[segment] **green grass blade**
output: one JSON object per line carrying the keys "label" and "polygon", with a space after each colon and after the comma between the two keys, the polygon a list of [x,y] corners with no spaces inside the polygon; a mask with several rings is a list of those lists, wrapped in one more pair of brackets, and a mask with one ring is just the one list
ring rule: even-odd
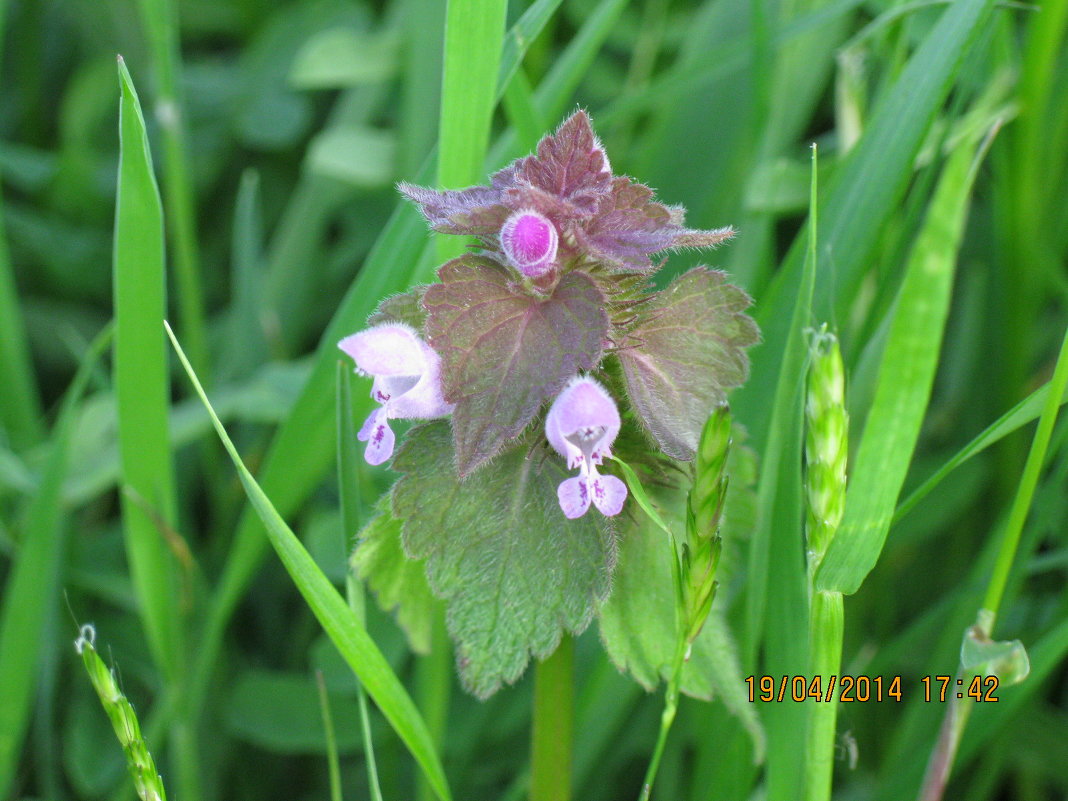
{"label": "green grass blade", "polygon": [[1068,329],[1066,329],[1048,395],[1032,441],[1025,466],[1012,503],[993,572],[983,602],[982,609],[993,613],[987,635],[992,636],[996,617],[998,613],[1023,529],[1037,487],[1060,406],[1059,399],[1068,389]]}
{"label": "green grass blade", "polygon": [[[803,331],[809,323],[817,272],[817,244],[818,216],[816,172],[817,154],[813,146],[808,248],[800,289],[796,297],[775,393],[757,493],[759,521],[750,544],[749,586],[746,597],[746,633],[744,662],[749,673],[756,669],[756,655],[763,641],[765,657],[762,672],[771,675],[797,674],[808,664],[806,570],[803,558],[803,507],[802,452],[804,413],[804,390],[808,348]],[[762,709],[767,737],[767,798],[772,801],[795,798],[802,781],[806,715],[802,705],[771,703]]]}
{"label": "green grass blade", "polygon": [[[561,117],[569,103],[573,101],[574,92],[591,65],[626,5],[626,0],[601,0],[554,63],[552,68],[534,92],[534,106],[540,118],[554,124]],[[492,169],[525,152],[513,131],[507,131],[493,147],[488,160]]]}
{"label": "green grass blade", "polygon": [[316,671],[316,680],[325,735],[330,793],[330,801],[342,801],[342,793],[338,749],[328,695],[322,671]]}
{"label": "green grass blade", "polygon": [[16,287],[5,236],[1,200],[0,203],[0,372],[5,378],[5,390],[0,401],[0,423],[6,431],[11,444],[18,450],[39,441],[44,431],[41,416],[41,406],[29,351],[24,323],[16,292]]}
{"label": "green grass blade", "polygon": [[[897,508],[893,520],[894,524],[903,517],[955,469],[976,455],[1040,416],[1045,405],[1051,389],[1051,382],[1047,382],[999,418],[959,451],[909,495]],[[1058,405],[1068,404],[1068,391],[1064,391]]]}
{"label": "green grass blade", "polygon": [[250,502],[266,529],[270,541],[294,583],[329,637],[400,737],[408,747],[441,800],[450,801],[451,796],[442,766],[432,744],[427,728],[414,704],[383,655],[357,618],[276,510],[245,465],[214,411],[192,367],[168,325],[167,333],[190,380],[212,419],[213,426],[237,470]]}
{"label": "green grass blade", "polygon": [[509,123],[516,134],[519,148],[533,152],[546,129],[535,107],[532,89],[524,71],[519,69],[507,86],[503,100],[505,109]]}
{"label": "green grass blade", "polygon": [[268,360],[262,315],[263,301],[261,274],[264,255],[259,173],[249,169],[242,174],[235,207],[232,241],[233,287],[229,330],[217,373],[222,378],[246,377],[258,366]]}
{"label": "green grass blade", "polygon": [[630,465],[617,457],[611,455],[608,457],[619,466],[632,496],[651,521],[667,535],[670,543],[674,543],[674,535],[670,528],[661,516],[648,496],[638,476]]}
{"label": "green grass blade", "polygon": [[[488,144],[493,111],[496,104],[507,4],[506,0],[448,0],[446,11],[443,78],[439,128],[439,155],[437,181],[439,188],[460,188],[479,182],[483,176],[482,168]],[[438,236],[438,260],[445,261],[462,253],[466,246],[465,239],[453,236]]]}
{"label": "green grass blade", "polygon": [[142,21],[146,31],[156,79],[156,117],[162,133],[164,180],[168,233],[174,256],[178,309],[183,333],[189,345],[194,364],[203,372],[208,364],[207,336],[197,241],[195,201],[188,156],[186,150],[183,115],[184,106],[180,94],[180,51],[177,9],[171,0],[139,0]]}
{"label": "green grass blade", "polygon": [[[866,274],[885,222],[896,212],[912,175],[912,165],[950,89],[964,55],[975,36],[983,29],[994,0],[961,0],[949,6],[902,71],[873,114],[860,141],[837,172],[821,209],[821,256],[835,267],[817,276],[817,315],[822,319],[847,319],[862,277]],[[752,377],[735,395],[734,407],[745,410],[745,419],[755,444],[762,447],[767,436],[767,399],[773,397],[779,355],[784,353],[790,309],[799,289],[804,258],[804,242],[797,239],[777,279],[756,312],[764,337],[764,345],[754,353]]]}
{"label": "green grass blade", "polygon": [[[26,331],[16,292],[16,286],[8,249],[3,216],[3,201],[0,197],[0,372],[5,378],[5,392],[0,400],[0,424],[6,429],[10,442],[17,449],[39,441],[44,433],[41,415],[41,403],[33,373],[33,368],[26,338]],[[0,43],[5,29],[8,1],[0,0]]]}
{"label": "green grass blade", "polygon": [[[139,496],[169,525],[175,525],[174,477],[168,433],[169,386],[166,349],[158,328],[165,315],[165,284],[162,210],[139,101],[125,64],[120,58],[120,154],[114,253],[114,300],[116,319],[114,370],[122,476],[121,483]],[[170,556],[153,518],[124,491],[122,505],[127,554],[151,652],[160,667],[173,677],[179,655],[177,609],[174,578]]]}
{"label": "green grass blade", "polygon": [[400,178],[414,180],[421,166],[434,147],[437,136],[437,117],[430,111],[439,107],[441,86],[442,40],[440,33],[444,26],[445,5],[438,0],[401,0],[406,8],[402,23],[406,44],[404,50],[404,75],[400,110],[401,120],[398,161]]}
{"label": "green grass blade", "polygon": [[958,250],[962,240],[972,186],[976,172],[976,147],[959,147],[946,164],[908,262],[880,366],[875,397],[864,428],[851,477],[842,525],[817,573],[816,584],[819,589],[853,594],[874,566],[888,534],[893,513],[918,437],[932,388],[950,301]]}
{"label": "green grass blade", "polygon": [[507,33],[502,47],[501,66],[498,87],[502,89],[507,86],[519,69],[527,49],[533,40],[537,38],[561,4],[563,0],[534,0],[526,10]]}
{"label": "green grass blade", "polygon": [[45,621],[58,596],[64,541],[63,505],[61,495],[63,481],[67,472],[75,412],[97,362],[110,342],[112,331],[110,325],[90,346],[65,396],[54,431],[41,481],[28,507],[21,544],[5,584],[0,612],[0,678],[4,700],[0,707],[0,797],[7,797],[18,769],[18,759],[37,683]]}

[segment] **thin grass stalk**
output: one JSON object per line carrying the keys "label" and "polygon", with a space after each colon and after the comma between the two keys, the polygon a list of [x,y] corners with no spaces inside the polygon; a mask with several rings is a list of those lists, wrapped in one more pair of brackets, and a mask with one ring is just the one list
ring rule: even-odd
{"label": "thin grass stalk", "polygon": [[185,141],[182,100],[179,89],[179,78],[181,70],[177,10],[170,0],[138,0],[142,21],[146,31],[157,83],[155,115],[163,136],[163,188],[170,243],[173,251],[180,325],[193,365],[210,386],[209,358],[196,229],[196,205]]}
{"label": "thin grass stalk", "polygon": [[316,681],[322,719],[324,727],[330,796],[330,801],[342,801],[342,793],[337,742],[332,716],[330,709],[329,698],[323,675],[321,670],[316,670]]}
{"label": "thin grass stalk", "polygon": [[[452,659],[452,645],[445,627],[444,614],[437,616],[432,626],[430,652],[418,659],[415,670],[416,700],[434,742],[440,749],[444,742],[451,700],[453,664]],[[417,787],[417,801],[432,801],[435,797],[433,790],[426,781],[420,781]]]}
{"label": "thin grass stalk", "polygon": [[565,634],[556,651],[545,660],[536,664],[533,713],[530,788],[529,801],[570,801],[572,790],[571,783],[574,728],[574,640]]}
{"label": "thin grass stalk", "polygon": [[[984,637],[992,638],[1001,602],[1015,558],[1020,539],[1035,493],[1059,410],[1061,397],[1068,387],[1068,329],[1066,329],[1050,385],[1050,391],[1032,441],[1025,465],[1000,542],[997,558],[984,598],[978,624]],[[958,698],[952,693],[935,748],[931,755],[919,796],[920,801],[940,801],[948,781],[959,745],[974,703],[970,698]],[[963,669],[959,669],[956,677],[967,683]]]}

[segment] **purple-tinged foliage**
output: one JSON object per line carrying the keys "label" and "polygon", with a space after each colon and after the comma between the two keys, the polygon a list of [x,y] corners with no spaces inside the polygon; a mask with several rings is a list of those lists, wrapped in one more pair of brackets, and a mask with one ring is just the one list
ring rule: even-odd
{"label": "purple-tinged foliage", "polygon": [[748,375],[748,358],[744,349],[759,341],[759,332],[754,322],[743,312],[752,302],[745,292],[727,283],[723,273],[698,267],[686,273],[651,298],[642,309],[641,318],[620,341],[619,354],[626,380],[627,394],[638,415],[665,454],[684,461],[692,458],[705,420],[715,407],[726,402],[726,391],[743,383]]}
{"label": "purple-tinged foliage", "polygon": [[601,385],[588,376],[574,378],[555,399],[547,415],[545,429],[547,439],[554,449],[566,458],[569,469],[579,468],[579,475],[563,481],[558,488],[558,497],[561,508],[567,518],[574,519],[584,515],[592,503],[606,516],[614,516],[620,512],[627,496],[626,485],[615,476],[598,474],[597,468],[611,452],[610,447],[619,431],[620,419],[615,402]]}
{"label": "purple-tinged foliage", "polygon": [[439,271],[441,283],[430,286],[423,301],[428,311],[426,332],[433,348],[442,358],[443,397],[456,405],[453,421],[457,466],[464,477],[494,456],[503,446],[526,428],[544,403],[556,395],[576,371],[591,369],[599,363],[608,326],[603,297],[591,279],[583,272],[571,272],[560,281],[551,297],[544,299],[524,293],[510,278],[510,271],[490,259],[467,254],[446,264]]}
{"label": "purple-tinged foliage", "polygon": [[706,231],[685,228],[683,209],[654,202],[652,190],[628,178],[612,176],[604,148],[596,137],[585,112],[579,111],[565,121],[554,135],[543,138],[534,154],[521,159],[494,175],[490,186],[440,192],[402,183],[398,189],[419,206],[431,227],[438,232],[478,236],[484,248],[509,260],[502,239],[502,227],[515,213],[532,210],[544,216],[560,235],[557,261],[563,270],[599,264],[613,271],[649,273],[655,268],[650,255],[679,247],[711,247],[734,235],[730,227]]}
{"label": "purple-tinged foliage", "polygon": [[358,433],[358,439],[367,443],[365,458],[370,465],[378,465],[389,459],[394,449],[395,437],[387,422],[391,418],[429,419],[449,414],[453,408],[441,397],[440,358],[410,327],[401,323],[383,323],[340,340],[338,347],[355,360],[357,372],[374,377],[371,396],[381,406],[372,412]]}
{"label": "purple-tinged foliage", "polygon": [[[382,531],[400,531],[406,556],[425,560],[430,589],[447,603],[447,619],[464,685],[481,698],[520,676],[530,657],[551,654],[563,632],[581,633],[610,590],[615,558],[613,526],[628,527],[626,484],[598,469],[614,447],[652,472],[673,460],[691,460],[705,418],[748,373],[745,349],[760,339],[755,324],[744,312],[750,299],[717,272],[698,266],[658,293],[649,278],[664,262],[654,255],[682,247],[711,247],[734,235],[730,227],[704,231],[686,228],[684,209],[658,202],[649,187],[615,174],[585,112],[579,111],[539,143],[536,151],[492,175],[489,186],[442,191],[402,184],[399,191],[417,204],[433,230],[476,238],[478,249],[439,267],[438,282],[386,299],[368,322],[373,328],[342,341],[361,369],[375,376],[374,396],[383,404],[362,428],[369,462],[380,463],[394,451],[388,418],[451,415],[451,419],[411,428],[391,464],[402,476],[393,488],[391,512],[380,512]],[[622,419],[635,422],[618,442]]]}

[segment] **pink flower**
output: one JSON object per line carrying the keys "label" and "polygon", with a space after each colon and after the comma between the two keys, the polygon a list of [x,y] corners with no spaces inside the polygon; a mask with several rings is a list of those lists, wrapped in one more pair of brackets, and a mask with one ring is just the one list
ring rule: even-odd
{"label": "pink flower", "polygon": [[382,406],[372,412],[358,433],[358,440],[367,442],[365,458],[370,465],[380,465],[393,454],[395,437],[387,422],[391,418],[429,419],[450,414],[453,408],[442,396],[440,377],[440,357],[418,335],[411,327],[400,323],[383,323],[347,337],[339,342],[339,348],[354,359],[357,373],[374,377],[371,397]]}
{"label": "pink flower", "polygon": [[579,468],[579,475],[563,481],[558,488],[559,503],[566,517],[573,519],[584,515],[592,502],[606,517],[620,513],[627,495],[626,485],[616,476],[599,474],[596,468],[610,452],[610,446],[619,432],[620,418],[615,402],[603,387],[591,378],[579,376],[573,379],[554,400],[546,420],[546,435],[552,447],[567,459],[568,468]]}
{"label": "pink flower", "polygon": [[546,274],[552,267],[557,254],[558,242],[557,230],[548,218],[534,210],[522,210],[514,213],[505,221],[500,231],[500,240],[503,251],[510,264],[529,278],[538,278]]}

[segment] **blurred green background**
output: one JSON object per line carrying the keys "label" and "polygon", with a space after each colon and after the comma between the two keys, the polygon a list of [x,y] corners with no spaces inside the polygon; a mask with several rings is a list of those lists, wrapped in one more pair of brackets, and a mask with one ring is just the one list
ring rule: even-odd
{"label": "blurred green background", "polygon": [[[132,798],[119,749],[71,647],[79,622],[94,621],[101,651],[146,723],[160,713],[169,679],[148,648],[122,541],[115,397],[106,361],[91,367],[66,435],[56,426],[62,398],[93,340],[112,318],[112,257],[118,151],[116,54],[122,55],[140,92],[165,209],[171,318],[251,470],[261,468],[278,425],[291,419],[325,328],[358,275],[367,310],[391,282],[430,278],[436,255],[410,210],[404,239],[378,239],[398,206],[396,180],[431,182],[439,124],[445,3],[423,0],[371,3],[334,0],[9,0],[1,3],[0,173],[3,191],[0,255],[0,413],[0,572],[6,604],[18,555],[41,530],[57,535],[38,585],[39,626],[0,631],[11,654],[29,653],[29,667],[0,681],[25,689],[29,726],[0,727],[0,792],[15,798]],[[693,227],[737,226],[739,238],[712,254],[673,254],[665,276],[702,261],[727,270],[751,293],[768,342],[754,352],[754,382],[739,397],[735,414],[762,453],[782,346],[775,324],[792,305],[787,255],[808,213],[810,143],[819,143],[821,198],[833,197],[811,322],[835,326],[843,342],[854,431],[861,431],[901,277],[945,157],[1002,123],[974,187],[937,376],[905,494],[997,418],[1049,379],[1065,325],[1068,290],[1068,4],[831,0],[563,0],[533,40],[513,39],[526,53],[495,114],[486,171],[525,151],[578,105],[589,110],[615,169],[654,187],[665,203],[686,205]],[[169,542],[179,580],[178,615],[192,660],[219,634],[201,697],[182,732],[146,725],[172,798],[323,799],[328,797],[325,744],[313,672],[321,668],[331,691],[346,798],[367,798],[354,683],[273,555],[266,559],[257,524],[242,516],[244,493],[184,379],[173,381],[172,434],[178,507]],[[842,705],[836,798],[913,798],[945,707],[920,700],[920,676],[955,672],[961,633],[972,622],[1030,441],[1026,428],[967,462],[895,525],[877,568],[847,604],[843,673],[904,677],[905,702]],[[1035,667],[1031,678],[973,716],[946,798],[1038,800],[1068,797],[1068,593],[1068,423],[1057,426],[1002,608],[999,635],[1025,642]],[[590,801],[635,797],[656,732],[661,704],[605,661],[594,626],[578,642],[574,797]],[[442,753],[455,798],[510,799],[524,794],[532,685],[529,677],[482,704],[453,687]],[[745,799],[763,785],[741,725],[719,705],[686,701],[664,759],[657,795],[666,799]],[[303,453],[299,429],[275,463],[267,491],[332,580],[346,576],[336,485],[318,433]],[[448,659],[415,657],[392,619],[370,603],[368,629],[415,694]],[[380,716],[372,716],[384,797],[411,798],[416,792],[410,756]],[[46,496],[49,458],[62,433],[71,448],[52,495]],[[389,473],[364,471],[361,490],[367,508],[390,483]],[[169,781],[183,752],[197,759],[194,786]],[[722,603],[749,591],[741,569]],[[515,1],[507,9],[510,28],[528,7]],[[333,383],[322,402],[333,433]],[[375,244],[374,276],[360,272]]]}

